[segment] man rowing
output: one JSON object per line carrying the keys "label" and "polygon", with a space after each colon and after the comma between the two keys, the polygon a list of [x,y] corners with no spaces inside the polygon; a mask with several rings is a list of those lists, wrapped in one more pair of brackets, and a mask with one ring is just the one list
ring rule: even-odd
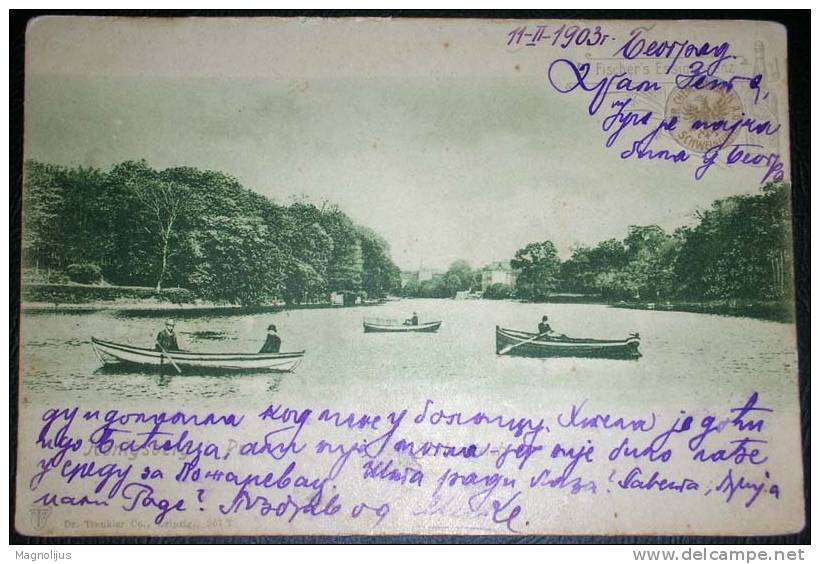
{"label": "man rowing", "polygon": [[565,339],[566,335],[562,334],[558,334],[552,330],[548,322],[548,316],[544,314],[541,321],[538,325],[538,332],[540,336],[545,336],[549,338],[561,338]]}
{"label": "man rowing", "polygon": [[167,319],[165,323],[165,328],[158,333],[155,340],[156,343],[155,350],[164,352],[171,351],[179,351],[180,349],[178,343],[177,336],[175,332],[175,323],[173,319]]}

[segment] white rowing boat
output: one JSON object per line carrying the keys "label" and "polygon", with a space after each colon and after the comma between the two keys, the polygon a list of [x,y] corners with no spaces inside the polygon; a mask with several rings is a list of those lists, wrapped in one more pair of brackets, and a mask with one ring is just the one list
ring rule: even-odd
{"label": "white rowing boat", "polygon": [[376,332],[403,333],[421,332],[422,333],[435,332],[441,327],[442,321],[423,323],[416,325],[397,323],[392,323],[364,321],[363,326],[365,333]]}
{"label": "white rowing boat", "polygon": [[296,369],[303,359],[305,351],[277,353],[202,353],[186,351],[174,351],[164,352],[101,340],[92,337],[92,345],[101,360],[106,363],[121,362],[144,366],[159,367],[175,363],[180,369],[240,371],[260,371],[265,370],[281,372],[291,372]]}

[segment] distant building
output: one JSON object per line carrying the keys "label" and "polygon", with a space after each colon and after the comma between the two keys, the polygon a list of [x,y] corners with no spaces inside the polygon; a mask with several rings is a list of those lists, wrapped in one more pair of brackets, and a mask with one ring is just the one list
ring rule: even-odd
{"label": "distant building", "polygon": [[490,286],[499,283],[504,284],[510,287],[514,287],[517,279],[517,272],[511,268],[509,262],[495,262],[485,266],[482,270],[482,277],[481,288],[483,292]]}
{"label": "distant building", "polygon": [[344,291],[338,292],[330,292],[330,301],[332,306],[337,307],[356,305],[362,304],[362,297],[358,292]]}

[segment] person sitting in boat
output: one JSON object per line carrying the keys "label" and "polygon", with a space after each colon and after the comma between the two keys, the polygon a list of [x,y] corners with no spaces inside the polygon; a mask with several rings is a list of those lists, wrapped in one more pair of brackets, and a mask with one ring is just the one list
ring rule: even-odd
{"label": "person sitting in boat", "polygon": [[416,312],[413,312],[413,314],[411,318],[405,321],[405,325],[408,325],[415,326],[419,325],[419,320],[418,316]]}
{"label": "person sitting in boat", "polygon": [[281,344],[281,339],[278,335],[276,326],[272,324],[268,326],[266,341],[259,352],[262,353],[276,353],[280,352]]}
{"label": "person sitting in boat", "polygon": [[538,325],[538,331],[539,335],[548,337],[549,338],[566,338],[566,335],[558,334],[552,330],[548,322],[548,316],[544,315],[541,321]]}
{"label": "person sitting in boat", "polygon": [[179,351],[180,349],[178,343],[177,336],[175,332],[175,323],[173,319],[168,319],[165,323],[165,328],[158,333],[156,337],[156,343],[155,350],[160,351]]}

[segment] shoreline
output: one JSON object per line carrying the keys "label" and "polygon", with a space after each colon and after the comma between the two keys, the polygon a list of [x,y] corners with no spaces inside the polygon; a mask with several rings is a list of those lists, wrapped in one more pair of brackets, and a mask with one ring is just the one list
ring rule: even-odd
{"label": "shoreline", "polygon": [[795,312],[787,308],[785,304],[777,302],[737,302],[733,304],[724,302],[673,302],[663,303],[641,302],[619,302],[607,305],[622,309],[632,309],[652,311],[666,311],[718,315],[732,317],[741,317],[786,323],[795,323]]}
{"label": "shoreline", "polygon": [[132,302],[97,302],[56,304],[45,302],[20,302],[20,312],[25,313],[93,313],[104,311],[109,311],[150,315],[155,314],[167,314],[172,313],[177,315],[200,314],[209,314],[226,315],[230,314],[273,313],[289,310],[312,309],[339,309],[355,307],[371,307],[382,304],[371,303],[342,306],[327,303],[305,304],[275,304],[252,306],[242,306],[238,305],[205,303],[197,304],[176,304],[165,302],[152,302],[148,303]]}
{"label": "shoreline", "polygon": [[[172,314],[184,316],[197,315],[221,315],[267,313],[277,313],[283,311],[307,309],[342,309],[358,307],[372,307],[389,303],[390,300],[374,303],[351,304],[343,306],[330,303],[289,304],[273,304],[253,306],[207,303],[196,303],[178,304],[150,300],[98,301],[79,303],[20,302],[20,311],[26,313],[92,313],[104,311],[111,311],[129,314],[142,314],[147,316]],[[515,300],[481,300],[484,301],[510,301],[522,303],[545,304],[554,304],[603,305],[614,308],[653,311],[693,313],[757,319],[786,323],[794,323],[794,312],[789,310],[780,302],[708,302],[613,302],[585,297],[584,299],[572,300],[562,299],[534,302]],[[428,298],[433,299],[448,300],[453,298]],[[411,300],[420,298],[400,298]]]}
{"label": "shoreline", "polygon": [[694,313],[735,317],[741,317],[786,323],[795,323],[795,311],[789,308],[789,304],[781,302],[764,302],[737,300],[729,301],[712,301],[692,302],[688,301],[642,302],[610,301],[595,296],[569,295],[563,294],[544,301],[500,300],[498,301],[517,301],[521,303],[548,304],[604,305],[612,308],[671,312]]}

